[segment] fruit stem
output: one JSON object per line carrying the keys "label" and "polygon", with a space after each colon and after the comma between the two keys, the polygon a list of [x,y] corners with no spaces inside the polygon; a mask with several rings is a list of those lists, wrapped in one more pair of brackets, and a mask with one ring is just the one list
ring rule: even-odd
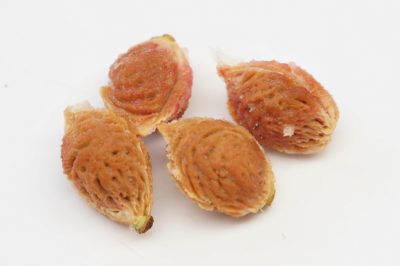
{"label": "fruit stem", "polygon": [[156,36],[151,39],[161,39],[172,42],[175,42],[175,40],[173,36],[168,34],[164,34],[160,36]]}
{"label": "fruit stem", "polygon": [[133,226],[136,231],[140,234],[144,233],[151,228],[154,221],[153,217],[151,216],[141,216],[137,218]]}

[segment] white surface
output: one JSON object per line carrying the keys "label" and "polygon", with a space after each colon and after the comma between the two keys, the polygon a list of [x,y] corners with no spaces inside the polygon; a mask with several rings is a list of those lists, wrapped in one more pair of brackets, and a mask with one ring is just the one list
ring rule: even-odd
{"label": "white surface", "polygon": [[[284,1],[166,1],[111,1],[107,4],[96,1],[0,1],[0,66],[1,114],[0,265],[320,265],[400,265],[400,230],[399,119],[399,84],[400,10],[398,1],[299,1],[295,4]],[[146,235],[138,235],[96,213],[80,198],[62,173],[60,158],[60,146],[63,133],[63,108],[86,99],[96,106],[101,106],[98,88],[107,82],[107,69],[118,55],[137,43],[163,33],[172,33],[180,44],[188,48],[194,75],[193,95],[185,117],[202,116],[230,118],[225,107],[226,95],[223,82],[216,76],[215,65],[209,47],[218,47],[233,57],[244,59],[275,59],[295,62],[309,71],[333,94],[342,113],[332,144],[323,153],[313,156],[288,156],[268,151],[276,177],[277,194],[272,207],[258,215],[239,220],[201,210],[181,194],[170,179],[165,166],[164,142],[157,133],[145,139],[152,155],[154,180],[153,228]]]}

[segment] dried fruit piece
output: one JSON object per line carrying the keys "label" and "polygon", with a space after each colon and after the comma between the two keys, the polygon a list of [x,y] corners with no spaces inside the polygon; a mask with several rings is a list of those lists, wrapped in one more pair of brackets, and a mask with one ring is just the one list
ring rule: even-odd
{"label": "dried fruit piece", "polygon": [[240,217],[250,213],[256,213],[266,205],[270,205],[274,196],[274,179],[271,167],[262,149],[254,138],[246,129],[223,120],[194,118],[192,119],[184,119],[166,124],[159,125],[158,129],[166,141],[169,161],[167,166],[174,180],[183,193],[193,200],[202,208],[206,210],[215,210],[234,217]]}
{"label": "dried fruit piece", "polygon": [[189,99],[191,95],[192,79],[192,72],[184,51],[178,45],[172,36],[168,35],[163,36],[155,37],[130,49],[124,54],[119,57],[110,68],[109,76],[111,81],[110,86],[102,88],[101,93],[106,106],[122,115],[126,116],[137,128],[140,135],[144,136],[152,133],[160,122],[169,121],[180,117],[187,108]]}
{"label": "dried fruit piece", "polygon": [[228,108],[235,121],[249,130],[263,146],[282,152],[289,153],[309,154],[318,152],[324,148],[330,141],[339,116],[338,108],[329,93],[307,72],[294,64],[285,64],[274,61],[252,61],[232,66],[222,65],[217,67],[219,75],[223,78],[227,86],[228,96]]}
{"label": "dried fruit piece", "polygon": [[120,223],[128,225],[139,233],[144,233],[152,226],[153,220],[150,211],[152,200],[152,179],[150,158],[145,146],[132,127],[122,118],[107,110],[95,109],[88,104],[65,108],[65,134],[63,140],[61,156],[64,172],[90,205],[109,218]]}

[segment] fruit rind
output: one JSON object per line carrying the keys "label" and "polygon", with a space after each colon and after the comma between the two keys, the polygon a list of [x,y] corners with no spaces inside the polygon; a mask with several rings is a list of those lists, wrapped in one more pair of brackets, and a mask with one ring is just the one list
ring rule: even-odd
{"label": "fruit rind", "polygon": [[228,94],[228,110],[235,121],[249,130],[264,147],[290,154],[310,154],[318,152],[324,149],[330,141],[339,116],[338,108],[331,95],[307,72],[294,64],[285,64],[274,61],[253,61],[234,65],[217,65],[218,73],[226,83]]}
{"label": "fruit rind", "polygon": [[[261,147],[256,141],[245,129],[222,120],[216,120],[205,118],[194,118],[187,119],[160,124],[157,128],[167,143],[167,156],[169,160],[167,166],[172,178],[180,190],[200,207],[205,210],[211,211],[215,210],[226,214],[233,217],[241,217],[250,213],[256,213],[261,210],[264,206],[269,206],[272,202],[275,193],[273,173],[270,164]],[[190,154],[181,155],[179,150],[175,151],[180,146],[175,146],[177,135],[185,135],[194,132],[185,132],[183,127],[200,127],[199,123],[207,123],[211,121],[219,123],[223,126],[228,125],[227,134],[229,135],[230,127],[234,127],[236,131],[232,133],[244,137],[240,134],[244,134],[246,141],[252,142],[251,146],[244,146],[246,151],[253,153],[246,148],[252,147],[260,157],[258,160],[264,160],[261,164],[263,170],[259,177],[254,176],[247,180],[242,178],[236,179],[232,177],[231,181],[218,178],[220,181],[205,178],[199,186],[205,188],[199,192],[194,184],[195,180],[189,181],[191,178],[187,170],[182,171],[181,165],[187,161],[187,166],[192,162],[189,162]],[[239,189],[238,184],[242,184],[243,191],[251,191],[252,182],[260,182],[262,188],[254,190],[253,194],[237,194],[239,202],[243,200],[243,203],[235,203],[236,199],[228,197],[223,200],[215,200],[216,198],[203,193],[205,191],[210,189],[204,187],[214,183],[222,181],[234,190]],[[235,176],[235,171],[240,171],[240,168],[229,168],[233,166],[226,163],[216,171],[223,169]],[[217,198],[221,196],[220,191],[226,189],[226,186],[219,187],[217,186],[214,191]],[[185,146],[185,149],[191,149],[197,146]],[[204,124],[200,126],[205,128],[210,124]],[[204,163],[197,161],[198,167]],[[201,152],[197,155],[192,155],[201,158]],[[248,181],[253,178],[259,178],[252,181]],[[233,191],[226,191],[227,195]],[[202,171],[208,171],[204,167]],[[194,142],[199,140],[192,139]],[[233,187],[229,186],[234,183]],[[214,156],[210,154],[207,156]]]}
{"label": "fruit rind", "polygon": [[[155,37],[145,42],[132,47],[128,52],[120,56],[110,68],[110,84],[101,88],[100,93],[107,108],[112,110],[123,116],[136,126],[138,131],[141,136],[145,136],[150,134],[155,131],[157,124],[170,121],[181,117],[187,108],[191,95],[191,91],[193,76],[185,51],[179,46],[171,35],[166,34],[164,35]],[[171,69],[167,71],[168,75],[175,73],[175,82],[172,86],[164,84],[166,87],[162,87],[162,83],[156,83],[160,88],[151,86],[145,90],[134,82],[136,79],[140,80],[147,75],[162,75],[166,66],[154,66],[148,69],[142,69],[134,72],[136,76],[129,82],[130,76],[127,77],[125,72],[117,70],[122,67],[135,69],[130,60],[139,60],[140,53],[134,56],[136,49],[148,46],[155,53],[153,58],[159,58],[163,63],[168,64]],[[130,99],[126,99],[126,95],[133,93],[137,91],[135,98]],[[152,77],[142,80],[140,84],[151,83]],[[119,81],[118,77],[122,77],[126,82]],[[122,96],[118,97],[116,95],[117,89]],[[155,67],[160,67],[160,72],[155,71]],[[141,94],[150,96],[139,97]],[[165,82],[172,78],[168,76]],[[139,93],[138,88],[144,91]],[[145,64],[145,60],[140,61]],[[162,91],[166,89],[168,87],[168,91]],[[158,96],[153,98],[153,94]]]}
{"label": "fruit rind", "polygon": [[67,107],[64,113],[66,122],[61,155],[64,172],[87,203],[99,212],[112,220],[133,228],[139,233],[143,233],[151,227],[153,220],[150,214],[152,199],[152,182],[150,157],[143,143],[137,135],[136,129],[122,118],[105,109],[95,109],[88,104],[80,104],[77,106]]}

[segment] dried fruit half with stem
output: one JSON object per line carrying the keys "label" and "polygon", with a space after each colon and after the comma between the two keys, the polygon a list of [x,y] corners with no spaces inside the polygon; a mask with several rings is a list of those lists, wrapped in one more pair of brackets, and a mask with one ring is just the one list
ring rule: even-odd
{"label": "dried fruit half with stem", "polygon": [[101,94],[106,107],[128,118],[130,122],[136,126],[140,135],[144,136],[152,133],[160,122],[170,121],[180,117],[187,108],[189,99],[191,95],[192,79],[192,71],[187,58],[185,51],[178,45],[173,37],[169,35],[162,35],[139,44],[133,47],[119,57],[112,65],[109,72],[110,81],[110,85],[101,89]]}
{"label": "dried fruit half with stem", "polygon": [[61,155],[64,172],[90,206],[114,221],[125,224],[134,229],[139,233],[145,233],[152,225],[153,219],[150,213],[152,201],[152,179],[150,158],[145,146],[135,130],[126,120],[105,109],[95,109],[87,104],[76,105],[65,109],[65,134],[63,138]]}
{"label": "dried fruit half with stem", "polygon": [[167,143],[167,153],[169,161],[167,166],[176,184],[184,194],[194,201],[203,209],[211,211],[215,210],[234,217],[240,217],[250,213],[256,213],[266,205],[270,205],[273,199],[275,191],[274,186],[274,178],[271,166],[262,149],[252,135],[244,128],[226,121],[203,118],[193,118],[191,119],[183,119],[169,123],[159,124],[158,129]]}
{"label": "dried fruit half with stem", "polygon": [[231,115],[235,121],[249,130],[263,146],[285,153],[296,154],[309,154],[321,151],[330,141],[339,116],[338,109],[335,102],[329,93],[308,72],[293,64],[286,64],[275,61],[253,61],[234,65],[219,65],[216,70],[226,83],[228,94],[228,107]]}

